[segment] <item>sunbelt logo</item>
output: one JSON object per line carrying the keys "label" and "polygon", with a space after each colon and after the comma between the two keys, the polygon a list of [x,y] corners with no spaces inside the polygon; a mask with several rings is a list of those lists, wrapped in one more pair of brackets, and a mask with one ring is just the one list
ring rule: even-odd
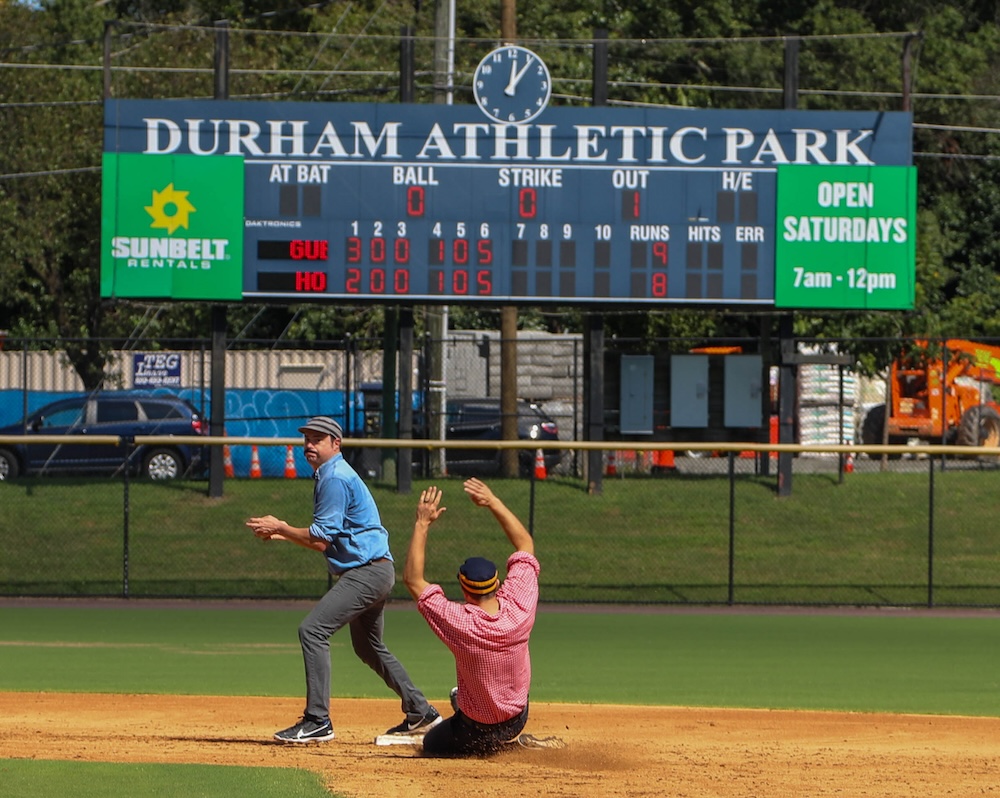
{"label": "sunbelt logo", "polygon": [[[192,239],[176,237],[138,237],[115,236],[112,240],[113,257],[117,259],[128,259],[128,268],[161,268],[203,270],[211,270],[214,261],[225,261],[228,257],[229,239]],[[178,228],[189,229],[190,215],[197,210],[188,199],[190,192],[178,190],[171,182],[163,191],[152,191],[152,203],[144,208],[152,220],[150,227],[154,229],[162,229],[172,236]]]}
{"label": "sunbelt logo", "polygon": [[167,229],[168,234],[173,234],[178,227],[189,228],[189,214],[197,210],[188,199],[189,192],[176,190],[172,182],[162,191],[153,191],[153,200],[151,205],[144,208],[153,220],[151,227]]}
{"label": "sunbelt logo", "polygon": [[242,297],[244,164],[242,158],[181,155],[104,154],[103,179],[101,291],[102,297],[226,300]]}

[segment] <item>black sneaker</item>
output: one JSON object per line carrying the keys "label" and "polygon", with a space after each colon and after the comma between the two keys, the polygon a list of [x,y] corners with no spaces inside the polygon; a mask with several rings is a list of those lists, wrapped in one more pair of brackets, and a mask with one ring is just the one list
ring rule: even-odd
{"label": "black sneaker", "polygon": [[300,722],[286,729],[274,733],[274,739],[284,742],[302,743],[327,741],[333,739],[335,735],[330,719],[317,720],[304,716]]}
{"label": "black sneaker", "polygon": [[431,707],[426,715],[417,721],[413,722],[406,719],[400,724],[391,728],[384,733],[387,735],[396,735],[405,736],[422,735],[443,721],[442,717],[434,707]]}

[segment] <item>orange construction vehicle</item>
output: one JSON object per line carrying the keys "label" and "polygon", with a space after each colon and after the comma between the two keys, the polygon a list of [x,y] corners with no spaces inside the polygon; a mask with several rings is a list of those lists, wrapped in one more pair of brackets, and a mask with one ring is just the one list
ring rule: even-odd
{"label": "orange construction vehicle", "polygon": [[861,439],[863,444],[906,444],[911,438],[930,443],[976,446],[1000,446],[1000,408],[993,389],[1000,389],[1000,348],[959,339],[948,339],[942,348],[932,347],[925,341],[917,341],[915,349],[893,362],[890,372],[888,406],[892,409],[887,418],[885,404],[871,407],[863,422]]}

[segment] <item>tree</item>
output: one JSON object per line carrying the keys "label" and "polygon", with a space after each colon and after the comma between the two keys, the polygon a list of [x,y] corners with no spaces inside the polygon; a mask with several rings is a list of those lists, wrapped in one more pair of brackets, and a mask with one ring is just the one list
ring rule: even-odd
{"label": "tree", "polygon": [[[4,52],[24,53],[24,69],[15,73],[16,79],[0,81],[3,138],[0,167],[6,178],[0,185],[0,218],[7,222],[0,230],[0,306],[5,316],[0,324],[16,335],[60,335],[68,338],[97,337],[108,319],[101,306],[98,290],[98,256],[96,232],[100,225],[100,174],[92,154],[100,144],[100,105],[92,100],[98,81],[86,72],[66,72],[53,79],[51,72],[27,68],[40,61],[79,59],[92,62],[103,23],[90,4],[77,0],[37,9],[12,4],[1,8]],[[77,343],[67,350],[84,383],[92,386],[103,372],[104,358],[97,346]]]}
{"label": "tree", "polygon": [[[398,33],[403,24],[417,25],[418,101],[430,101],[434,87],[425,76],[433,59],[432,6],[362,2],[305,7],[290,0],[199,0],[116,0],[103,6],[87,0],[45,0],[40,4],[0,4],[0,51],[6,64],[0,84],[0,325],[14,335],[61,338],[88,386],[103,374],[105,347],[140,332],[151,336],[196,338],[206,335],[208,307],[192,304],[105,303],[98,297],[102,63],[104,25],[113,21],[114,96],[212,96],[213,21],[230,20],[232,57],[231,96],[293,100],[393,102],[398,96]],[[779,108],[784,66],[783,35],[804,36],[799,62],[802,108],[899,108],[901,87],[903,37],[859,38],[857,34],[923,32],[915,63],[915,154],[920,171],[916,313],[797,314],[796,332],[805,336],[985,335],[997,332],[1000,304],[1000,245],[994,231],[1000,228],[1000,136],[1000,112],[994,104],[955,98],[1000,95],[1000,29],[996,4],[977,0],[872,3],[868,0],[657,2],[536,0],[519,4],[518,36],[533,40],[557,77],[556,103],[586,105],[592,93],[591,31],[599,26],[609,30],[611,95],[619,102],[738,108]],[[238,305],[229,309],[230,337],[322,339],[350,333],[379,334],[383,309]],[[673,309],[608,316],[611,333],[637,337],[741,335],[760,329],[756,315]],[[479,1],[460,6],[457,22],[456,103],[471,100],[465,77],[500,35],[496,6]],[[523,309],[523,325],[562,331],[578,326],[582,310]],[[452,316],[467,325],[497,325],[490,309],[456,308]]]}

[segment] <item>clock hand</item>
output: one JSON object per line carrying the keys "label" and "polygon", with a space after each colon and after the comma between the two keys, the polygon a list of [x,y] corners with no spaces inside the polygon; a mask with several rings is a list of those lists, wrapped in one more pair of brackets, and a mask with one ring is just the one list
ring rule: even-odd
{"label": "clock hand", "polygon": [[508,96],[514,96],[514,89],[519,79],[517,75],[517,61],[515,55],[511,63],[511,67],[510,74],[507,86],[503,92]]}
{"label": "clock hand", "polygon": [[514,96],[517,85],[523,77],[534,59],[529,55],[525,64],[520,70],[516,70],[517,65],[515,60],[512,64],[511,75],[508,84],[504,91],[505,95],[510,96]]}

